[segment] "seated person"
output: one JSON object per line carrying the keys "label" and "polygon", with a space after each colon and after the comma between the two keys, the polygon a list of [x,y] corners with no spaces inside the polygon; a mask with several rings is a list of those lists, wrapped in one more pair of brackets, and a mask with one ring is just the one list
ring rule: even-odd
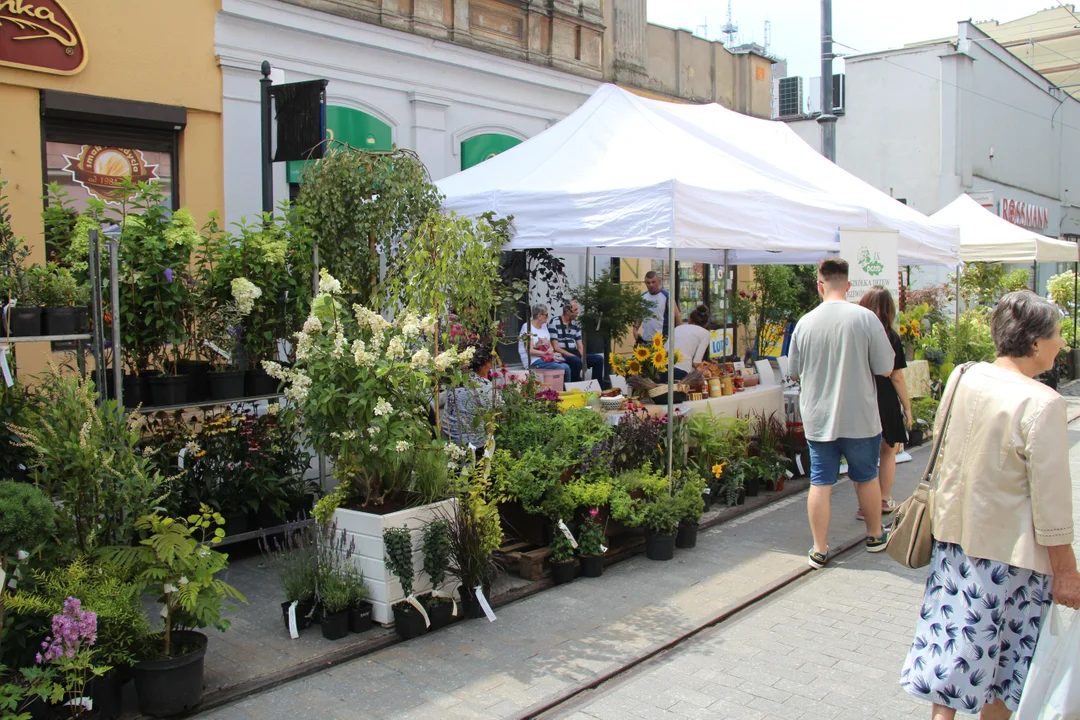
{"label": "seated person", "polygon": [[[708,306],[702,304],[696,307],[691,313],[687,321],[675,327],[674,334],[674,344],[676,349],[681,351],[683,358],[681,362],[675,364],[674,377],[678,381],[684,378],[703,361],[712,341],[712,337],[707,327],[710,321],[710,311]],[[661,382],[667,382],[667,372],[660,374]]]}
{"label": "seated person", "polygon": [[472,339],[464,347],[474,347],[474,355],[469,367],[472,374],[469,385],[441,392],[439,398],[442,437],[464,448],[471,444],[481,449],[487,440],[487,430],[484,417],[488,409],[501,404],[501,398],[488,378],[494,360],[493,347],[489,339]]}
{"label": "seated person", "polygon": [[530,322],[523,325],[519,333],[518,351],[524,368],[562,370],[564,374],[564,382],[571,382],[571,370],[569,364],[557,361],[557,343],[552,340],[547,324],[550,315],[547,306],[543,304],[537,304],[532,307]]}
{"label": "seated person", "polygon": [[571,382],[583,381],[583,358],[587,365],[593,372],[593,379],[597,380],[603,387],[608,387],[604,374],[605,364],[603,355],[596,353],[585,355],[581,329],[577,319],[580,314],[580,307],[576,300],[563,305],[563,314],[549,323],[549,333],[554,341],[558,360],[569,365],[571,369]]}

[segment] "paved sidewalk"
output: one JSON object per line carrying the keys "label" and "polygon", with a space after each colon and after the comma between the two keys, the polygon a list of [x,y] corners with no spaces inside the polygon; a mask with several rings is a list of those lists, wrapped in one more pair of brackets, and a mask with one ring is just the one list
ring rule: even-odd
{"label": "paved sidewalk", "polygon": [[[906,570],[884,556],[857,552],[726,623],[704,633],[577,702],[545,717],[567,720],[621,720],[633,718],[684,720],[690,718],[757,720],[857,720],[931,716],[929,704],[915,699],[899,688],[899,674],[911,644],[927,570]],[[1080,423],[1074,423],[1070,436],[1075,522],[1080,524]]]}
{"label": "paved sidewalk", "polygon": [[[581,579],[498,609],[498,622],[470,621],[381,651],[199,716],[208,720],[233,720],[314,716],[327,719],[518,718],[531,709],[560,698],[716,618],[782,580],[805,569],[809,538],[803,493],[703,533],[695,550],[679,551],[674,561],[659,564],[640,557],[609,567],[601,579]],[[854,519],[855,499],[851,483],[843,482],[835,490],[831,544],[837,547],[865,535],[863,525]],[[915,460],[898,468],[897,498],[911,491],[924,466],[927,448],[916,449]]]}

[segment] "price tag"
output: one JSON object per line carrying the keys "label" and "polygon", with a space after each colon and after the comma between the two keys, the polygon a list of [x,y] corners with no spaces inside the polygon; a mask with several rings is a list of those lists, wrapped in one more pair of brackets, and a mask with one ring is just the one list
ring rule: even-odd
{"label": "price tag", "polygon": [[2,373],[4,381],[7,387],[10,387],[14,385],[14,381],[8,362],[7,356],[10,349],[10,345],[0,345],[0,370]]}
{"label": "price tag", "polygon": [[601,544],[600,547],[602,553],[606,553],[608,549],[606,545]]}
{"label": "price tag", "polygon": [[430,620],[424,608],[414,596],[410,596],[405,600],[416,609],[422,616],[425,622],[425,627],[430,627]]}
{"label": "price tag", "polygon": [[574,549],[578,549],[578,544],[568,527],[562,519],[559,520],[557,525],[559,529],[569,541]]}
{"label": "price tag", "polygon": [[223,349],[219,346],[209,340],[204,340],[203,344],[208,347],[222,357],[227,361],[231,361],[231,354]]}
{"label": "price tag", "polygon": [[289,632],[291,639],[299,639],[299,634],[297,623],[296,612],[298,604],[298,601],[293,601],[290,605],[288,611],[288,622]]}
{"label": "price tag", "polygon": [[794,474],[789,470],[785,470],[785,475],[787,479],[794,479]]}
{"label": "price tag", "polygon": [[476,597],[482,608],[489,622],[495,622],[496,617],[483,591],[482,586],[476,586],[474,589]]}

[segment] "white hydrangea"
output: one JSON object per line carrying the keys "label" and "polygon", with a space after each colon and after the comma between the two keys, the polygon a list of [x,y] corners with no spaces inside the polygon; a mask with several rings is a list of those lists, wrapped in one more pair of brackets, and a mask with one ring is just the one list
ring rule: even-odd
{"label": "white hydrangea", "polygon": [[429,366],[431,362],[431,355],[428,349],[423,348],[414,353],[411,359],[411,368],[418,370],[426,370]]}
{"label": "white hydrangea", "polygon": [[386,350],[386,355],[391,359],[398,359],[404,357],[406,353],[404,345],[400,337],[393,337],[389,343]]}
{"label": "white hydrangea", "polygon": [[373,413],[377,416],[389,415],[393,413],[393,408],[391,404],[383,398],[381,396],[378,400]]}
{"label": "white hydrangea", "polygon": [[314,335],[320,333],[323,327],[319,318],[314,315],[310,315],[305,322],[302,329],[303,333],[310,335]]}
{"label": "white hydrangea", "polygon": [[280,405],[277,403],[268,404],[266,410],[268,415],[273,416],[278,416],[280,409]]}
{"label": "white hydrangea", "polygon": [[284,381],[288,379],[288,371],[282,366],[279,363],[271,361],[263,361],[262,364],[263,368],[270,377],[280,381]]}
{"label": "white hydrangea", "polygon": [[462,365],[468,365],[473,360],[475,353],[475,347],[470,345],[464,352],[459,355],[459,360]]}
{"label": "white hydrangea", "polygon": [[377,453],[380,451],[379,450],[378,446],[374,444],[369,444],[369,449],[371,453]]}
{"label": "white hydrangea", "polygon": [[422,330],[418,316],[414,313],[408,313],[402,322],[402,331],[405,337],[412,339],[418,337]]}
{"label": "white hydrangea", "polygon": [[343,332],[339,329],[336,334],[334,340],[333,349],[330,355],[335,359],[339,359],[343,356],[347,341]]}
{"label": "white hydrangea", "polygon": [[434,361],[434,366],[437,371],[444,372],[454,365],[458,358],[458,354],[456,349],[452,348],[439,354]]}
{"label": "white hydrangea", "polygon": [[296,334],[297,343],[296,350],[296,357],[298,361],[304,361],[310,357],[315,348],[313,340],[311,336],[301,332]]}
{"label": "white hydrangea", "polygon": [[284,393],[285,397],[298,404],[303,402],[307,398],[312,382],[311,378],[301,372],[296,372],[292,374],[291,383]]}
{"label": "white hydrangea", "polygon": [[366,430],[369,436],[373,437],[378,434],[382,429],[378,426],[372,425]]}
{"label": "white hydrangea", "polygon": [[452,460],[457,461],[462,459],[465,457],[466,453],[465,449],[454,443],[448,442],[444,449],[447,454]]}
{"label": "white hydrangea", "polygon": [[337,294],[341,293],[342,289],[341,283],[337,280],[324,268],[320,269],[319,292],[323,294]]}
{"label": "white hydrangea", "polygon": [[407,452],[410,447],[410,442],[403,440],[399,440],[396,444],[395,448],[396,452],[401,453]]}
{"label": "white hydrangea", "polygon": [[231,285],[231,292],[239,314],[245,316],[251,313],[254,307],[254,302],[262,296],[262,290],[246,278],[240,277],[232,280]]}
{"label": "white hydrangea", "polygon": [[438,322],[436,317],[429,314],[422,319],[420,325],[422,331],[427,334],[433,334],[437,329]]}
{"label": "white hydrangea", "polygon": [[366,350],[366,346],[363,340],[358,339],[354,341],[352,348],[354,361],[358,367],[368,367],[374,362],[374,355]]}

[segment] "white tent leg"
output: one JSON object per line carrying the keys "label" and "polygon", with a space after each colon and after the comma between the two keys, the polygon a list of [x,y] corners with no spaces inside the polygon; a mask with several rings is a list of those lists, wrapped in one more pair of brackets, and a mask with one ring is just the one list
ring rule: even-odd
{"label": "white tent leg", "polygon": [[675,249],[673,245],[669,250],[669,263],[671,282],[671,295],[667,309],[668,319],[668,411],[667,432],[667,466],[669,481],[669,488],[673,478],[673,431],[674,409],[674,379],[675,347],[674,343],[675,313],[674,306],[678,303],[675,294],[676,279],[675,262]]}

